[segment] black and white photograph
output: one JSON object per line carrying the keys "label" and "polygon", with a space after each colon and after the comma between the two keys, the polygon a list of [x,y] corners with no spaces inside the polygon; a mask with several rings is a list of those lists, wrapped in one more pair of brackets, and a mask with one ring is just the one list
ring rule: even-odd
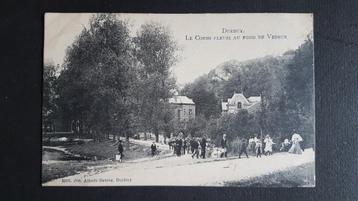
{"label": "black and white photograph", "polygon": [[316,187],[315,154],[315,100],[313,13],[250,13],[212,14],[90,13],[49,13],[44,13],[44,37],[42,99],[42,160],[41,180],[42,186],[160,186],[275,187]]}

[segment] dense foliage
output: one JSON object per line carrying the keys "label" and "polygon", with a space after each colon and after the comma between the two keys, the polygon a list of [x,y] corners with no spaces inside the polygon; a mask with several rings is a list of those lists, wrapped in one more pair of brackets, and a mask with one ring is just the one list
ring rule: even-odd
{"label": "dense foliage", "polygon": [[[189,121],[186,126],[174,121],[174,116],[168,100],[177,88],[171,70],[176,61],[177,45],[168,29],[159,24],[153,23],[142,24],[135,37],[130,36],[127,24],[112,14],[97,14],[91,18],[89,27],[84,29],[68,49],[62,71],[56,76],[57,67],[51,64],[45,64],[43,78],[43,122],[45,129],[55,127],[61,130],[71,130],[79,133],[90,134],[93,138],[100,139],[107,137],[111,134],[128,137],[139,132],[155,134],[157,141],[160,133],[168,137],[183,131],[185,136],[206,136],[214,141],[220,140],[222,134],[226,133],[229,139],[240,137],[248,138],[260,134],[269,134],[275,138],[280,139],[289,138],[293,129],[297,129],[302,135],[307,145],[314,144],[313,47],[312,39],[308,38],[297,50],[287,52],[281,56],[274,57],[269,56],[243,62],[239,62],[234,60],[225,62],[203,76],[188,84],[180,91],[180,95],[185,95],[193,99],[196,105],[196,118]],[[236,114],[222,114],[221,107],[221,102],[230,98],[235,93],[243,93],[246,97],[253,96],[261,96],[262,102],[259,111],[251,113],[245,110],[240,111]]]}
{"label": "dense foliage", "polygon": [[[57,104],[59,108],[58,119],[62,124],[61,130],[70,130],[80,133],[91,134],[95,139],[100,139],[112,134],[128,137],[141,130],[147,130],[153,132],[157,135],[160,127],[169,121],[170,116],[166,115],[166,99],[171,96],[171,91],[175,86],[175,81],[171,75],[170,68],[174,64],[176,47],[168,31],[163,27],[157,24],[149,23],[142,26],[136,37],[130,37],[127,24],[112,14],[98,14],[91,17],[89,29],[84,28],[72,45],[68,49],[62,71],[56,81],[58,98]],[[44,101],[45,99],[44,109],[48,110],[47,98],[49,93],[45,83]]]}
{"label": "dense foliage", "polygon": [[[287,52],[281,56],[273,57],[267,57],[251,60],[245,62],[229,61],[220,65],[206,75],[200,77],[192,83],[188,84],[183,88],[182,93],[193,99],[197,107],[197,115],[205,117],[209,122],[204,131],[198,131],[208,133],[214,139],[220,138],[223,133],[227,134],[229,138],[233,139],[237,137],[252,137],[261,133],[264,135],[269,134],[275,138],[282,140],[291,136],[293,129],[297,129],[305,139],[306,146],[311,146],[314,142],[314,110],[313,105],[314,101],[313,88],[313,45],[312,41],[309,37],[297,50]],[[234,93],[243,93],[246,97],[255,96],[261,96],[262,102],[260,110],[256,113],[250,114],[245,111],[241,111],[237,114],[225,115],[221,115],[221,101],[231,98]]]}

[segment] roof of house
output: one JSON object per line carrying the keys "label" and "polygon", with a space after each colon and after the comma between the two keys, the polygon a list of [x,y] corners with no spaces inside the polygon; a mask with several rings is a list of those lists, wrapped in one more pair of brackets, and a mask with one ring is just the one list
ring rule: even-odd
{"label": "roof of house", "polygon": [[251,103],[253,104],[251,105],[247,108],[248,112],[250,112],[258,110],[261,104],[259,103],[261,102],[253,102],[255,103]]}
{"label": "roof of house", "polygon": [[235,105],[238,103],[236,102],[240,102],[244,105],[246,105],[246,109],[250,112],[258,109],[260,105],[261,99],[261,97],[259,96],[252,96],[248,98],[247,98],[241,93],[234,93],[232,97],[228,99],[228,102],[222,102],[221,105],[222,111],[228,111],[229,108],[227,107],[230,105]]}
{"label": "roof of house", "polygon": [[252,96],[246,99],[250,102],[260,102],[261,101],[261,97],[259,96]]}
{"label": "roof of house", "polygon": [[169,103],[178,104],[195,104],[192,99],[191,99],[186,96],[174,96],[171,98],[169,98]]}
{"label": "roof of house", "polygon": [[229,105],[230,104],[235,104],[240,101],[241,102],[244,104],[248,104],[248,105],[250,104],[246,98],[242,93],[234,93],[234,94],[231,99],[230,97],[228,100]]}

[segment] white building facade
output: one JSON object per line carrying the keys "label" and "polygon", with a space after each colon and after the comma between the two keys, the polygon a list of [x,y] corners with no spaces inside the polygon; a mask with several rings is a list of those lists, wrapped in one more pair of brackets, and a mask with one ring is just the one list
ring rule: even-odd
{"label": "white building facade", "polygon": [[224,100],[221,105],[222,107],[222,113],[225,114],[236,114],[239,110],[246,109],[249,113],[253,113],[260,109],[261,103],[261,96],[252,96],[247,98],[241,93],[234,93],[231,99],[230,97],[226,102]]}

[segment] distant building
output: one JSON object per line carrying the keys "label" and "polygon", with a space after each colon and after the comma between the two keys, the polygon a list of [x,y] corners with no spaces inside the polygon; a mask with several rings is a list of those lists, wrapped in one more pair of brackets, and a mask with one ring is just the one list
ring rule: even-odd
{"label": "distant building", "polygon": [[178,96],[173,96],[173,97],[169,99],[169,103],[173,106],[174,113],[175,115],[175,119],[179,121],[180,122],[187,122],[191,119],[194,119],[195,117],[195,104],[191,99],[186,96],[180,96],[176,95]]}
{"label": "distant building", "polygon": [[222,112],[223,114],[227,113],[230,114],[234,114],[238,112],[238,111],[242,109],[246,109],[249,113],[253,113],[260,109],[261,101],[261,96],[252,96],[248,98],[247,98],[241,93],[234,93],[232,97],[227,100],[227,102],[222,101]]}

